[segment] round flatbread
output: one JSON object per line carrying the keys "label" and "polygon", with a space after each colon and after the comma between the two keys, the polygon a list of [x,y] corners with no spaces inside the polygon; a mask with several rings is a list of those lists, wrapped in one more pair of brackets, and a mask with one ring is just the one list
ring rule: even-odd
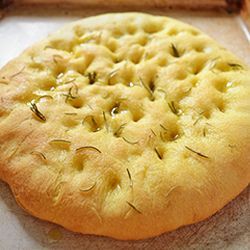
{"label": "round flatbread", "polygon": [[157,235],[184,225],[202,220],[213,214],[234,198],[250,183],[250,72],[248,67],[235,56],[195,28],[170,18],[137,13],[116,13],[87,18],[70,24],[28,49],[0,70],[0,178],[9,184],[18,203],[31,214],[42,219],[57,223],[73,231],[89,234],[103,235],[121,239],[140,239]]}

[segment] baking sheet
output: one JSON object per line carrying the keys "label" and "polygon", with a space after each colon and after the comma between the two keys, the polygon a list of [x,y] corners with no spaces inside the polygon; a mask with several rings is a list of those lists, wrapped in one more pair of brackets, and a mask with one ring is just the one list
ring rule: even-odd
{"label": "baking sheet", "polygon": [[[57,225],[39,220],[29,215],[18,206],[13,198],[7,185],[0,181],[0,249],[83,249],[194,249],[250,249],[250,186],[245,190],[237,198],[208,220],[189,226],[184,227],[172,232],[151,239],[133,242],[131,241],[119,241],[104,237],[88,236],[70,232]],[[48,12],[46,16],[39,13],[32,15],[30,11],[23,13],[15,13],[9,14],[0,21],[0,67],[4,65],[7,61],[18,55],[25,48],[44,37],[54,30],[66,23],[88,15],[93,15],[104,12],[96,10],[89,11],[85,10],[84,12],[74,12],[60,13],[56,16]],[[217,40],[225,47],[229,49],[250,65],[250,35],[240,16],[236,15],[229,15],[225,13],[197,12],[164,12],[155,11],[154,14],[168,15],[189,23],[199,28]]]}

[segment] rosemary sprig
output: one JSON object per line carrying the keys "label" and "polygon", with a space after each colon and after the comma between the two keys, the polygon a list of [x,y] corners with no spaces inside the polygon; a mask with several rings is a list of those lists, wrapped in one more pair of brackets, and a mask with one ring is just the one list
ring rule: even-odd
{"label": "rosemary sprig", "polygon": [[156,153],[158,157],[158,158],[162,160],[162,156],[158,150],[156,149],[158,148],[154,148],[154,150]]}
{"label": "rosemary sprig", "polygon": [[74,83],[74,81],[71,81],[72,84],[75,88],[75,94],[77,95],[78,94],[78,90],[79,90],[77,85],[78,84]]}
{"label": "rosemary sprig", "polygon": [[228,63],[229,66],[234,70],[239,70],[244,69],[242,65],[235,63]]}
{"label": "rosemary sprig", "polygon": [[154,101],[152,100],[154,100],[154,96],[152,90],[146,85],[141,77],[139,79],[141,84],[149,94],[150,98],[150,100]]}
{"label": "rosemary sprig", "polygon": [[207,131],[205,127],[203,129],[203,136],[206,137]]}
{"label": "rosemary sprig", "polygon": [[97,74],[95,71],[93,72],[88,72],[87,75],[89,82],[89,84],[94,84],[96,82]]}
{"label": "rosemary sprig", "polygon": [[36,102],[38,102],[42,99],[45,98],[52,99],[54,98],[50,95],[41,95],[43,96],[39,96],[36,100]]}
{"label": "rosemary sprig", "polygon": [[176,46],[172,43],[171,42],[171,47],[173,52],[173,56],[176,57],[180,57],[180,54]]}
{"label": "rosemary sprig", "polygon": [[163,130],[167,131],[169,130],[165,127],[163,126],[165,125],[160,124],[160,126]]}
{"label": "rosemary sprig", "polygon": [[138,144],[139,141],[132,142],[127,139],[124,137],[122,137],[123,140],[128,143],[132,145]]}
{"label": "rosemary sprig", "polygon": [[92,106],[89,104],[86,105],[92,110],[94,110]]}
{"label": "rosemary sprig", "polygon": [[29,154],[36,155],[38,155],[40,157],[44,160],[46,160],[46,158],[44,154],[38,151],[33,151]]}
{"label": "rosemary sprig", "polygon": [[91,118],[92,126],[93,128],[94,126],[94,132],[101,130],[100,129],[93,115],[89,115],[85,117],[82,122],[82,125],[84,125],[85,121],[87,118]]}
{"label": "rosemary sprig", "polygon": [[[71,78],[73,79],[68,80],[62,84],[67,84],[72,83],[77,79],[75,78]],[[75,84],[77,91],[78,93],[78,88]]]}
{"label": "rosemary sprig", "polygon": [[128,168],[127,169],[126,168],[127,172],[130,182],[130,187],[132,188],[133,187],[133,183],[132,179],[131,174]]}
{"label": "rosemary sprig", "polygon": [[99,153],[102,153],[99,149],[93,146],[83,146],[81,147],[76,149],[76,153],[79,153],[85,150],[89,150],[88,149],[96,151]]}
{"label": "rosemary sprig", "polygon": [[72,112],[67,112],[63,114],[67,115],[76,116],[78,114],[76,113],[72,113],[74,112],[70,113]]}
{"label": "rosemary sprig", "polygon": [[83,125],[84,125],[85,120],[90,117],[91,119],[91,121],[96,128],[98,126],[96,121],[93,115],[88,115],[83,119],[82,124]]}
{"label": "rosemary sprig", "polygon": [[61,143],[69,145],[71,144],[71,141],[66,140],[62,139],[54,139],[52,140],[48,143],[52,143],[53,145],[53,143],[60,144]]}
{"label": "rosemary sprig", "polygon": [[200,113],[199,112],[199,117],[197,118],[193,124],[194,125],[195,125],[202,119],[202,115],[206,112],[204,111]]}
{"label": "rosemary sprig", "polygon": [[20,69],[22,70],[20,70],[16,73],[10,76],[11,79],[15,77],[23,72],[25,68],[25,66],[24,66]]}
{"label": "rosemary sprig", "polygon": [[142,212],[136,208],[133,204],[127,201],[126,201],[129,206],[138,213],[141,214],[142,214]]}
{"label": "rosemary sprig", "polygon": [[177,115],[179,115],[179,112],[175,105],[175,102],[174,101],[170,101],[172,102],[168,103],[168,105],[170,109],[172,112],[173,113]]}
{"label": "rosemary sprig", "polygon": [[199,116],[195,121],[193,124],[193,126],[197,124],[202,118],[202,116]]}
{"label": "rosemary sprig", "polygon": [[185,146],[185,148],[192,152],[201,157],[206,158],[208,159],[209,157],[199,152],[198,152],[187,146]]}
{"label": "rosemary sprig", "polygon": [[80,191],[83,192],[88,192],[95,188],[96,184],[96,181],[94,184],[87,188],[83,189],[81,187]]}
{"label": "rosemary sprig", "polygon": [[36,104],[34,103],[36,102],[30,102],[30,108],[34,115],[42,121],[46,122],[44,121],[46,121],[46,117],[39,111]]}
{"label": "rosemary sprig", "polygon": [[106,117],[105,111],[102,112],[105,126],[107,132],[109,132],[109,129]]}
{"label": "rosemary sprig", "polygon": [[121,125],[116,131],[115,133],[114,131],[114,135],[117,137],[119,137],[121,133],[122,129],[123,130],[127,123],[125,123]]}
{"label": "rosemary sprig", "polygon": [[72,91],[73,87],[72,87],[70,88],[69,89],[68,94],[64,94],[62,95],[66,96],[65,101],[66,104],[68,100],[71,99],[76,99],[77,97],[78,96],[73,96]]}
{"label": "rosemary sprig", "polygon": [[153,129],[150,128],[151,131],[154,136],[157,136],[155,132],[154,133]]}

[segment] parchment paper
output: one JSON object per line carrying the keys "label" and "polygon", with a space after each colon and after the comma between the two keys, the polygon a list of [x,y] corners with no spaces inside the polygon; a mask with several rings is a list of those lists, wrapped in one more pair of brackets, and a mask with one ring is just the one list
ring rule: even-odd
{"label": "parchment paper", "polygon": [[[166,233],[158,237],[139,241],[119,241],[104,237],[91,236],[78,234],[70,232],[57,225],[39,220],[29,215],[17,205],[7,185],[0,181],[0,249],[6,250],[13,249],[105,249],[113,250],[114,249],[250,249],[250,187],[243,191],[235,200],[230,203],[215,215],[205,221],[189,226],[184,227],[170,233]],[[11,14],[0,20],[0,67],[4,65],[7,61],[16,56],[24,49],[36,41],[44,37],[49,33],[66,23],[88,15],[92,15],[105,11],[91,11],[85,10],[81,12],[52,14],[47,11],[43,10],[47,15],[37,13],[31,17],[32,11],[28,11],[25,13]],[[240,17],[221,13],[175,12],[158,12],[153,13],[171,16],[192,24],[210,35],[222,44],[243,59],[246,63],[250,64],[250,36]]]}

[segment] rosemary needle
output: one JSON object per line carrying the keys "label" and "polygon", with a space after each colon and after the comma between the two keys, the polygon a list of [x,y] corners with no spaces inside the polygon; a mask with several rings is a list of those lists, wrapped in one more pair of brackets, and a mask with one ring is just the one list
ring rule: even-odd
{"label": "rosemary needle", "polygon": [[37,155],[41,157],[42,159],[46,160],[46,158],[44,154],[38,151],[32,151],[31,154],[33,155]]}
{"label": "rosemary needle", "polygon": [[30,108],[31,110],[35,115],[37,117],[41,120],[44,121],[46,121],[46,117],[38,110],[37,106],[34,102],[30,102],[30,106],[31,104]]}
{"label": "rosemary needle", "polygon": [[136,208],[133,204],[127,201],[126,201],[129,206],[137,212],[137,213],[142,214],[142,212]]}
{"label": "rosemary needle", "polygon": [[168,131],[168,130],[165,126],[164,127],[161,123],[160,126],[163,130]]}
{"label": "rosemary needle", "polygon": [[43,96],[39,96],[36,100],[36,102],[38,102],[42,99],[45,98],[52,99],[53,101],[53,97],[50,95],[41,95]]}
{"label": "rosemary needle", "polygon": [[142,85],[149,94],[150,96],[150,100],[154,101],[152,100],[154,100],[154,96],[152,91],[144,82],[141,77],[139,78]]}
{"label": "rosemary needle", "polygon": [[133,183],[132,179],[131,174],[128,168],[126,169],[127,171],[130,182],[130,187],[133,187]]}
{"label": "rosemary needle", "polygon": [[128,143],[134,145],[134,144],[138,144],[138,141],[132,142],[128,140],[124,137],[122,137],[123,140]]}
{"label": "rosemary needle", "polygon": [[51,140],[50,143],[60,143],[71,144],[71,141],[69,141],[62,139],[53,139],[55,140]]}
{"label": "rosemary needle", "polygon": [[99,149],[93,146],[84,146],[76,149],[76,153],[82,152],[84,150],[89,149],[97,151],[98,153],[102,153]]}
{"label": "rosemary needle", "polygon": [[105,111],[102,112],[105,126],[107,132],[109,132],[109,130],[106,117]]}
{"label": "rosemary needle", "polygon": [[160,153],[157,149],[158,148],[154,148],[154,149],[156,153],[160,160],[161,159],[162,161],[162,157]]}
{"label": "rosemary needle", "polygon": [[128,123],[125,123],[121,125],[116,131],[115,133],[114,131],[114,135],[117,137],[121,135],[120,134],[122,133],[122,131],[126,125]]}
{"label": "rosemary needle", "polygon": [[171,46],[173,52],[173,56],[176,57],[180,57],[180,54],[175,45],[172,43]]}
{"label": "rosemary needle", "polygon": [[208,159],[209,157],[199,152],[198,152],[187,146],[185,146],[185,148],[192,152],[201,157],[206,158]]}
{"label": "rosemary needle", "polygon": [[234,69],[237,70],[243,69],[243,66],[239,64],[235,63],[228,63],[229,66]]}
{"label": "rosemary needle", "polygon": [[20,69],[22,70],[20,70],[16,73],[10,76],[11,79],[15,77],[23,72],[25,68],[25,66],[24,66]]}
{"label": "rosemary needle", "polygon": [[84,189],[80,189],[81,192],[88,192],[92,190],[92,188],[93,190],[96,185],[96,181],[92,186],[89,187]]}
{"label": "rosemary needle", "polygon": [[174,101],[170,101],[172,102],[168,103],[168,105],[170,109],[174,114],[178,115],[178,111],[175,105]]}
{"label": "rosemary needle", "polygon": [[68,100],[71,99],[75,99],[78,97],[74,96],[73,97],[72,91],[73,87],[69,88],[68,94],[64,94],[62,95],[66,96],[65,102],[66,104]]}
{"label": "rosemary needle", "polygon": [[95,71],[93,72],[88,72],[87,75],[89,82],[89,84],[94,84],[96,82],[97,74]]}
{"label": "rosemary needle", "polygon": [[63,114],[68,115],[76,116],[77,114],[78,113],[71,112],[67,112]]}
{"label": "rosemary needle", "polygon": [[154,136],[157,136],[155,132],[154,133],[153,129],[150,128],[151,131]]}

